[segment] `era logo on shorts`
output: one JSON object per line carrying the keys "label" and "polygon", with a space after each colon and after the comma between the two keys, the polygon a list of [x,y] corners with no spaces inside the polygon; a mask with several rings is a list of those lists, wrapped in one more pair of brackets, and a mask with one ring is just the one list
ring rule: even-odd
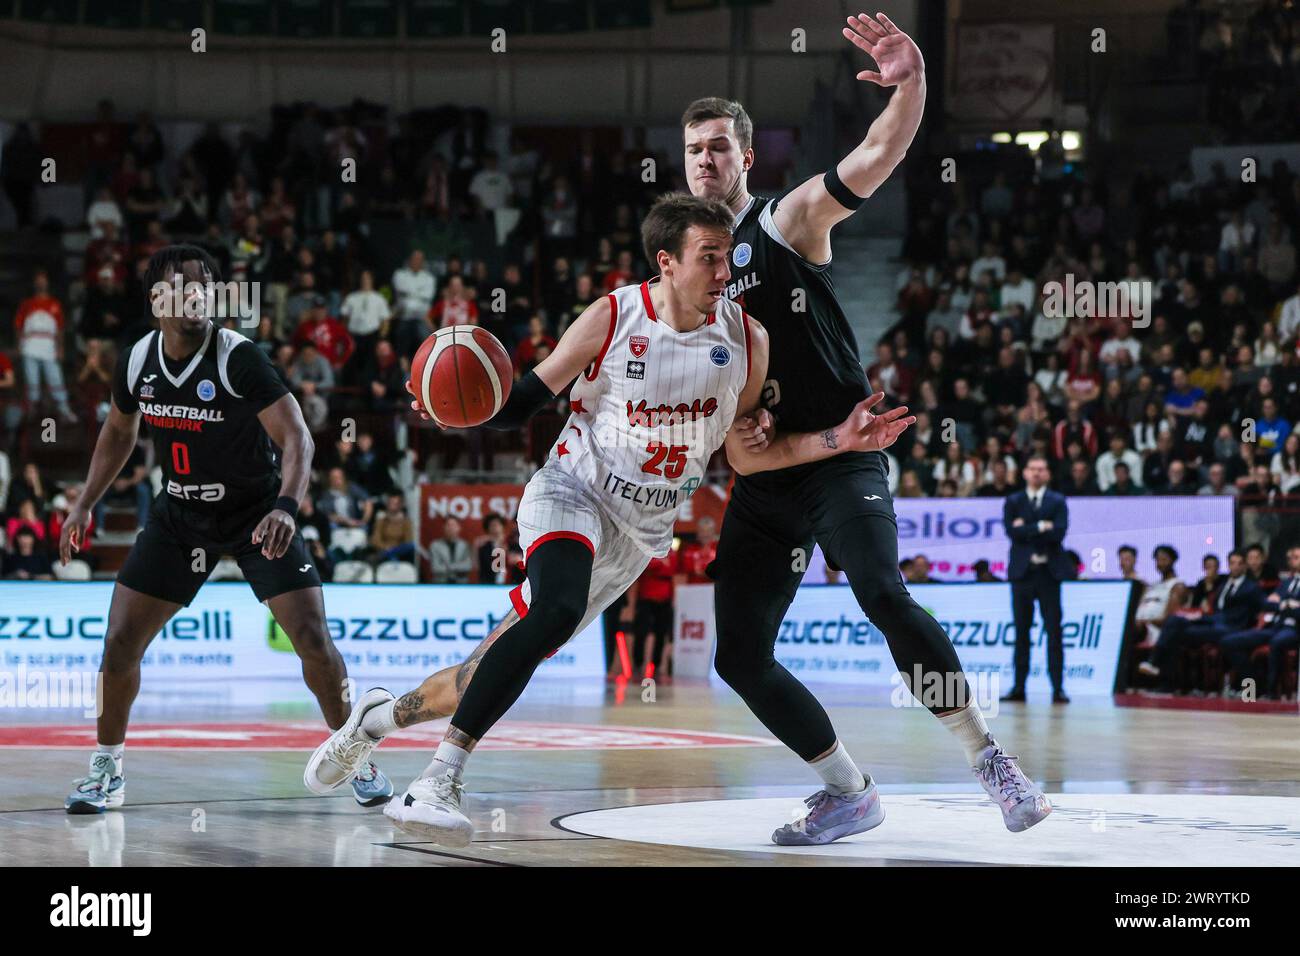
{"label": "era logo on shorts", "polygon": [[197,500],[207,502],[213,502],[223,500],[226,490],[224,484],[219,483],[197,484],[187,484],[183,485],[173,480],[168,480],[166,490],[168,494],[183,500]]}
{"label": "era logo on shorts", "polygon": [[216,396],[216,389],[214,384],[211,380],[205,379],[198,383],[197,390],[197,394],[200,399],[206,401],[210,401]]}
{"label": "era logo on shorts", "polygon": [[733,251],[733,263],[738,267],[744,267],[750,262],[752,255],[752,248],[749,243],[741,242]]}
{"label": "era logo on shorts", "polygon": [[633,356],[639,359],[645,354],[648,349],[650,342],[648,336],[634,335],[629,337],[628,343],[629,349]]}
{"label": "era logo on shorts", "polygon": [[626,377],[630,379],[643,380],[645,373],[645,363],[638,361],[628,361],[626,367]]}
{"label": "era logo on shorts", "polygon": [[712,348],[709,356],[712,363],[719,368],[726,367],[730,362],[731,358],[731,354],[728,348],[722,345],[717,345]]}

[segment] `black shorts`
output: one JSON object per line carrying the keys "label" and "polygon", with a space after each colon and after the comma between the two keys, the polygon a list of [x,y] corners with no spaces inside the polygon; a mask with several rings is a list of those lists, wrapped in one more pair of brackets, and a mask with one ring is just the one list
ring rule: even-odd
{"label": "black shorts", "polygon": [[639,600],[636,605],[634,628],[638,639],[642,640],[651,633],[655,634],[661,644],[671,642],[673,635],[673,606],[671,602],[665,602],[646,600]]}
{"label": "black shorts", "polygon": [[116,580],[128,588],[162,600],[188,606],[222,556],[234,558],[260,603],[290,591],[321,586],[321,580],[300,533],[296,532],[284,555],[274,560],[265,558],[250,538],[259,523],[274,507],[274,499],[212,515],[179,504],[163,492],[153,502],[146,525],[136,539]]}
{"label": "black shorts", "polygon": [[833,567],[837,534],[854,519],[864,516],[883,516],[896,528],[896,518],[888,485],[887,460],[880,452],[844,453],[826,460],[781,471],[737,477],[725,514],[722,533],[711,575],[716,578],[726,564],[743,574],[747,562],[757,554],[774,556],[778,553],[796,571],[801,557],[805,568],[814,543],[819,544]]}

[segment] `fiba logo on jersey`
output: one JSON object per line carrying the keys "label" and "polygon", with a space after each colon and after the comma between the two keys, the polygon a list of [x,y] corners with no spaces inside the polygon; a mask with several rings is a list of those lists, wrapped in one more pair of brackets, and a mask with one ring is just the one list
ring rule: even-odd
{"label": "fiba logo on jersey", "polygon": [[206,401],[210,401],[216,396],[216,391],[214,383],[211,380],[205,379],[200,381],[197,387],[197,394],[200,399]]}
{"label": "fiba logo on jersey", "polygon": [[728,348],[721,345],[717,345],[712,348],[709,356],[712,363],[719,368],[727,367],[731,359],[731,354]]}
{"label": "fiba logo on jersey", "polygon": [[733,263],[738,267],[744,267],[749,263],[752,256],[752,246],[748,243],[742,242],[733,250]]}

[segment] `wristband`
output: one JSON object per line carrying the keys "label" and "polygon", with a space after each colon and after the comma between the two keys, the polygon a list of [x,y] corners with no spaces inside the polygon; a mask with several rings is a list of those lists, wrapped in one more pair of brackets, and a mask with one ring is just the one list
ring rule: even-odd
{"label": "wristband", "polygon": [[857,210],[865,201],[865,197],[860,197],[854,194],[842,181],[838,175],[837,168],[833,167],[823,176],[823,182],[830,195],[841,205],[850,210]]}
{"label": "wristband", "polygon": [[273,510],[283,510],[296,520],[300,505],[299,501],[291,496],[281,496],[277,497]]}

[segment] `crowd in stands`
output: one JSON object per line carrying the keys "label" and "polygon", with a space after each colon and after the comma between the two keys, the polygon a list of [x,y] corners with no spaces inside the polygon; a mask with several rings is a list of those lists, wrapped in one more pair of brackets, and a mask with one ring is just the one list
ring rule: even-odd
{"label": "crowd in stands", "polygon": [[[259,306],[223,321],[251,339],[277,364],[299,400],[318,447],[306,521],[319,524],[318,560],[411,560],[414,548],[409,516],[396,514],[392,494],[465,463],[475,470],[492,467],[494,447],[519,438],[471,432],[408,434],[406,382],[411,354],[433,328],[479,324],[502,340],[521,375],[545,358],[569,323],[592,301],[610,290],[648,277],[639,248],[639,217],[673,179],[645,183],[631,158],[584,135],[555,156],[514,139],[502,156],[492,150],[483,114],[452,109],[400,118],[393,136],[362,107],[331,112],[309,105],[276,111],[266,138],[245,130],[235,141],[213,123],[183,151],[169,153],[157,124],[147,114],[119,123],[112,102],[104,101],[89,129],[84,184],[86,241],[81,272],[58,282],[57,263],[32,275],[30,294],[0,329],[0,449],[9,452],[0,468],[22,458],[20,436],[45,413],[67,424],[103,420],[116,356],[151,328],[141,276],[150,253],[173,241],[195,242],[213,254],[225,279],[258,284]],[[38,160],[33,131],[22,125],[5,147],[6,186],[22,227],[34,225],[34,206],[16,169]],[[114,489],[119,496],[149,495],[149,450],[145,444]],[[432,569],[436,579],[465,579],[464,554],[446,558],[438,548]],[[519,449],[534,461],[550,444],[544,438]],[[463,256],[427,236],[458,236]],[[356,162],[355,182],[343,183],[339,171],[348,159]],[[21,494],[0,502],[5,517],[16,514]],[[345,421],[359,423],[360,433],[343,438]],[[410,237],[396,250],[390,236]]]}

